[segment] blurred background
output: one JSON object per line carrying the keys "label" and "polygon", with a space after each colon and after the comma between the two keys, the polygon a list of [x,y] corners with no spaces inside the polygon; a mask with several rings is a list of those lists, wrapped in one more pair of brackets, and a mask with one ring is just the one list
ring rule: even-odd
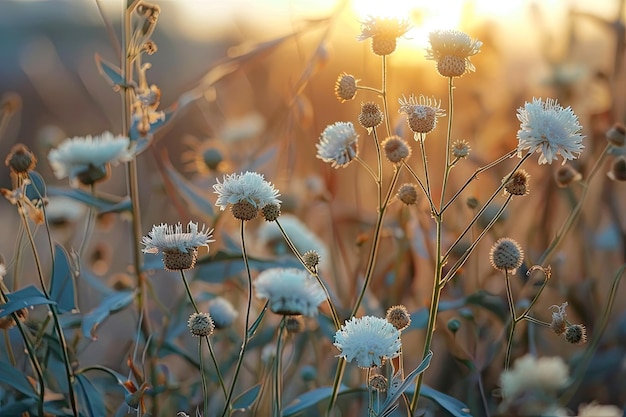
{"label": "blurred background", "polygon": [[[159,50],[144,60],[153,66],[147,71],[148,82],[161,88],[161,109],[177,108],[171,121],[154,135],[152,146],[139,157],[143,231],[160,222],[215,221],[214,213],[207,213],[180,196],[177,178],[213,202],[212,185],[224,174],[248,169],[260,171],[282,191],[283,212],[300,220],[331,254],[327,271],[346,308],[349,304],[368,248],[367,235],[374,219],[374,184],[358,165],[337,171],[315,158],[315,144],[326,125],[339,121],[356,121],[362,101],[379,100],[374,94],[359,90],[356,99],[342,104],[332,93],[337,76],[344,72],[354,75],[360,84],[380,88],[381,60],[370,52],[370,41],[357,42],[362,23],[369,16],[388,16],[409,19],[413,25],[388,60],[389,117],[394,132],[410,140],[404,116],[398,113],[397,99],[412,94],[436,97],[447,109],[447,81],[436,73],[434,62],[424,59],[430,30],[459,29],[484,42],[479,54],[471,59],[478,70],[456,80],[453,138],[468,140],[473,152],[467,163],[455,170],[450,189],[460,186],[475,169],[517,147],[517,109],[534,97],[554,97],[578,115],[586,135],[584,156],[571,165],[585,175],[605,145],[605,131],[626,118],[625,15],[623,0],[429,0],[278,0],[242,1],[166,0],[153,2],[162,8],[153,38]],[[121,98],[100,74],[95,63],[96,54],[118,66],[122,0],[0,0],[0,99],[2,103],[0,146],[5,156],[16,142],[26,143],[39,158],[38,170],[50,186],[67,187],[67,180],[56,180],[47,162],[47,152],[67,137],[121,132]],[[581,221],[553,260],[554,281],[537,310],[549,321],[548,306],[570,300],[573,317],[585,323],[592,334],[615,270],[625,261],[626,200],[623,185],[606,179],[607,164],[594,183]],[[528,256],[527,266],[544,251],[571,207],[571,195],[555,186],[553,177],[560,163],[538,167],[533,158],[524,167],[532,177],[530,195],[513,202],[502,221],[462,275],[467,281],[449,291],[448,298],[483,290],[503,298],[502,278],[490,269],[487,259],[491,241],[507,234],[520,242]],[[426,306],[431,281],[420,277],[431,269],[427,248],[432,229],[426,204],[408,214],[396,204],[391,211],[378,273],[368,306],[373,310],[404,302],[414,312]],[[112,244],[112,236],[129,242],[127,219],[102,215],[88,249],[88,267],[101,282],[112,286],[131,262],[129,246]],[[604,362],[590,381],[623,381],[626,322],[623,305],[616,306],[603,346]],[[448,227],[450,244],[472,212],[462,204],[468,196],[484,201],[512,166],[504,164],[469,187]],[[79,244],[85,211],[62,205],[53,237],[71,248]],[[19,226],[13,205],[0,202],[1,253],[11,261]],[[112,367],[121,363],[114,339],[84,347],[84,361],[107,361]],[[274,247],[258,219],[249,227],[258,234],[255,254],[281,256],[287,249]],[[618,383],[604,395],[590,389],[579,401],[594,399],[624,404],[626,388]],[[446,122],[427,138],[430,161],[441,161]],[[120,167],[100,191],[122,196],[126,193],[124,172]],[[568,357],[576,352],[570,345],[538,342],[543,352]],[[215,245],[219,249],[237,225],[222,218]],[[373,162],[376,157],[364,128],[360,130],[362,158]],[[123,319],[107,324],[121,340],[134,331]],[[177,280],[158,270],[164,281],[160,294],[168,299]],[[97,294],[83,286],[81,304],[86,310],[97,302]],[[1,165],[0,188],[11,188],[9,170]],[[434,386],[447,384],[445,373],[435,372],[428,378]],[[485,378],[495,385],[500,367],[490,373],[484,357]],[[444,339],[439,341],[456,358],[465,355]],[[451,387],[448,393],[464,393],[465,384]],[[438,169],[435,163],[431,175],[437,188]],[[477,322],[487,326],[494,319],[482,316]],[[409,259],[411,265],[398,267],[398,259]],[[393,284],[386,281],[392,269],[397,276]],[[421,335],[408,335],[419,346]],[[415,146],[413,162],[419,166]]]}

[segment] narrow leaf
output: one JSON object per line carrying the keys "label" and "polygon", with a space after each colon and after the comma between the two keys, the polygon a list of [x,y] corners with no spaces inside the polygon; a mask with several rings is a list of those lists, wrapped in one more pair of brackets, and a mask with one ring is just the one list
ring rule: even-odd
{"label": "narrow leaf", "polygon": [[233,403],[233,411],[239,411],[244,412],[250,409],[256,400],[261,390],[262,384],[257,384],[246,391],[236,398]]}
{"label": "narrow leaf", "polygon": [[131,211],[131,204],[130,199],[126,198],[119,201],[115,201],[99,197],[96,197],[89,193],[78,189],[70,189],[55,187],[50,187],[49,194],[53,196],[62,196],[70,198],[93,207],[102,213],[107,212],[114,212]]}
{"label": "narrow leaf", "polygon": [[94,417],[104,417],[106,414],[106,409],[104,402],[103,395],[95,388],[91,382],[85,375],[80,374],[75,377],[75,386],[83,410],[87,416]]}
{"label": "narrow leaf", "polygon": [[400,386],[392,392],[391,389],[383,405],[383,408],[380,412],[379,416],[386,416],[391,413],[400,397],[413,383],[413,381],[416,377],[427,369],[434,353],[430,350],[428,354],[415,370],[408,374]]}
{"label": "narrow leaf", "polygon": [[50,286],[50,298],[56,302],[60,313],[72,311],[76,308],[74,272],[75,270],[70,264],[70,258],[64,248],[55,243],[54,262],[54,266]]}
{"label": "narrow leaf", "polygon": [[207,199],[197,187],[187,181],[171,164],[168,159],[164,158],[163,163],[169,180],[175,185],[177,190],[193,212],[204,217],[210,216],[214,216],[213,203]]}
{"label": "narrow leaf", "polygon": [[82,330],[84,336],[96,339],[95,331],[98,325],[113,313],[122,309],[129,305],[133,300],[135,295],[135,291],[123,291],[121,292],[116,292],[103,299],[99,306],[85,315],[83,319]]}
{"label": "narrow leaf", "polygon": [[105,60],[97,53],[95,56],[96,65],[100,73],[107,81],[116,91],[125,84],[121,72],[120,68],[112,64]]}
{"label": "narrow leaf", "polygon": [[20,371],[15,368],[9,363],[4,361],[0,361],[0,382],[12,387],[23,394],[33,398],[37,398],[37,394],[25,375]]}
{"label": "narrow leaf", "polygon": [[[283,410],[283,417],[288,417],[293,416],[315,405],[324,400],[329,399],[332,394],[333,388],[332,386],[325,386],[305,393],[296,398],[291,404]],[[351,392],[351,391],[346,385],[341,385],[338,391],[339,395],[344,393]]]}
{"label": "narrow leaf", "polygon": [[48,304],[55,304],[55,302],[46,298],[44,294],[40,290],[33,286],[29,286],[12,293],[7,294],[8,302],[0,305],[0,318],[8,315],[24,308],[27,308],[35,305]]}

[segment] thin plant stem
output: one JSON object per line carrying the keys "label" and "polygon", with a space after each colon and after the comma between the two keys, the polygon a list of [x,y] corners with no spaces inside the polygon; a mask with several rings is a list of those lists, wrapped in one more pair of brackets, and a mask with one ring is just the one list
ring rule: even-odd
{"label": "thin plant stem", "polygon": [[374,393],[372,387],[369,383],[369,382],[371,375],[371,368],[367,368],[366,373],[365,384],[367,388],[368,400],[368,417],[370,417],[374,415],[374,409],[373,404],[374,406],[373,397]]}
{"label": "thin plant stem", "polygon": [[382,58],[382,94],[381,94],[383,102],[383,109],[385,116],[385,121],[387,136],[391,136],[390,120],[389,115],[387,95],[387,66],[386,55],[384,55],[380,58]]}
{"label": "thin plant stem", "polygon": [[241,239],[242,253],[245,267],[247,275],[248,287],[247,302],[243,338],[240,353],[238,358],[230,388],[227,395],[225,407],[221,417],[225,417],[228,413],[231,407],[230,401],[231,401],[234,391],[239,373],[243,362],[244,356],[249,339],[249,327],[252,298],[252,279],[245,241],[245,221],[241,219],[240,235]]}
{"label": "thin plant stem", "polygon": [[284,315],[281,320],[277,339],[276,354],[274,362],[274,390],[273,411],[272,415],[275,417],[282,417],[282,401],[281,397],[282,391],[282,360],[284,332],[286,319]]}
{"label": "thin plant stem", "polygon": [[529,305],[528,305],[524,311],[516,320],[520,321],[529,317],[528,314],[534,305],[545,288],[551,277],[551,268],[549,267],[544,268],[540,266],[533,266],[528,270],[527,275],[529,275],[536,269],[540,270],[544,273],[545,277],[540,288],[536,293]]}
{"label": "thin plant stem", "polygon": [[578,217],[585,202],[591,179],[595,176],[612,146],[612,145],[608,143],[592,168],[587,178],[584,182],[580,182],[583,188],[577,204],[567,218],[547,249],[546,249],[537,262],[537,264],[542,265],[547,261],[556,249],[570,229],[574,222]]}
{"label": "thin plant stem", "polygon": [[377,159],[377,168],[378,174],[376,182],[377,188],[377,207],[381,207],[382,195],[382,157],[376,128],[372,128],[372,135],[374,142],[374,147],[376,151]]}
{"label": "thin plant stem", "polygon": [[379,178],[376,174],[367,163],[366,161],[365,161],[357,155],[353,158],[355,160],[361,164],[368,172],[376,182],[379,182]]}
{"label": "thin plant stem", "polygon": [[275,221],[281,232],[285,241],[291,250],[296,256],[300,262],[316,279],[321,286],[325,293],[327,303],[331,312],[332,319],[336,329],[338,330],[340,327],[340,321],[335,307],[330,294],[326,286],[320,276],[318,270],[312,270],[305,264],[302,256],[285,231],[278,219]]}
{"label": "thin plant stem", "polygon": [[[68,382],[68,391],[71,409],[74,417],[79,416],[73,384],[74,380],[74,376],[69,357],[68,348],[63,331],[58,318],[58,310],[56,304],[51,304],[50,308],[53,318],[54,325],[58,338],[59,343],[61,348],[66,375]],[[25,231],[32,249],[36,267],[41,287],[46,299],[51,300],[50,295],[44,280],[43,271],[35,243],[28,221],[25,209],[22,204],[18,201],[18,208]]]}
{"label": "thin plant stem", "polygon": [[528,315],[523,315],[525,316],[520,317],[527,321],[532,323],[540,325],[546,327],[550,327],[550,323],[545,322]]}
{"label": "thin plant stem", "polygon": [[[207,335],[206,340],[213,363],[216,369],[216,373],[218,378],[219,383],[225,396],[227,395],[224,380],[221,374],[217,359],[214,353],[210,339]],[[186,291],[188,297],[194,309],[195,313],[201,313],[192,295],[190,287],[185,275],[184,270],[180,270],[181,275]],[[208,391],[205,391],[205,403],[207,403]],[[201,370],[203,378],[204,378],[204,372],[205,371]]]}
{"label": "thin plant stem", "polygon": [[382,97],[384,93],[384,92],[378,89],[371,87],[359,85],[358,84],[357,89],[360,90],[368,91],[376,93]]}
{"label": "thin plant stem", "polygon": [[475,171],[466,181],[444,206],[443,205],[442,212],[443,212],[450,206],[467,187],[474,180],[478,179],[478,175],[484,172],[515,155],[517,153],[517,149],[513,149],[506,154],[502,156],[494,161],[486,165],[475,170]]}
{"label": "thin plant stem", "polygon": [[426,194],[428,197],[429,201],[432,201],[432,196],[430,183],[428,166],[426,153],[424,144],[426,136],[425,134],[420,134],[416,133],[415,135],[418,136],[418,140],[420,147],[420,149],[424,170],[426,186]]}
{"label": "thin plant stem", "polygon": [[326,411],[326,417],[330,417],[338,396],[341,383],[347,362],[344,357],[340,357],[338,362],[337,369],[335,373],[335,377],[333,383],[333,388]]}
{"label": "thin plant stem", "polygon": [[448,77],[448,125],[446,137],[445,162],[446,161],[444,174],[443,177],[442,188],[440,200],[440,213],[442,213],[445,199],[445,195],[447,187],[449,175],[451,167],[449,162],[451,139],[451,134],[453,118],[454,104],[453,98],[454,96],[453,92],[454,88],[453,83],[453,77]]}
{"label": "thin plant stem", "polygon": [[[204,359],[202,351],[202,342],[203,338],[199,338],[198,343],[198,354],[200,365],[201,380],[202,384],[203,394],[203,416],[209,416],[208,409],[208,386],[205,371]],[[207,341],[208,343],[208,336]]]}
{"label": "thin plant stem", "polygon": [[505,276],[506,292],[509,310],[511,317],[507,346],[504,369],[509,370],[515,328],[518,322],[516,314],[514,300],[510,281],[510,277],[507,269],[505,269]]}
{"label": "thin plant stem", "polygon": [[[89,238],[92,233],[96,215],[96,211],[93,205],[89,205],[87,217],[83,234],[79,248],[79,257],[82,258],[85,252],[87,246],[87,242]],[[90,186],[92,196],[95,196],[95,183]]]}

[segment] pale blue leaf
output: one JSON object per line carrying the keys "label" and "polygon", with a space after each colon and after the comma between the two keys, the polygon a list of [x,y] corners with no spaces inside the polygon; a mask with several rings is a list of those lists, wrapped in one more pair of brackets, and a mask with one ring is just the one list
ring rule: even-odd
{"label": "pale blue leaf", "polygon": [[40,200],[46,196],[46,186],[45,182],[43,178],[39,173],[35,171],[31,171],[29,174],[29,178],[31,182],[26,188],[25,191],[26,196],[29,200],[34,201]]}
{"label": "pale blue leaf", "polygon": [[8,302],[4,304],[1,304],[0,311],[0,318],[8,315],[24,308],[27,308],[35,305],[50,304],[55,304],[55,302],[46,298],[44,294],[37,288],[31,285],[12,293],[7,293]]}
{"label": "pale blue leaf", "polygon": [[50,286],[50,298],[57,303],[58,310],[61,314],[76,309],[75,290],[75,285],[73,269],[70,263],[70,258],[64,248],[55,243],[54,262],[54,266]]}
{"label": "pale blue leaf", "polygon": [[122,86],[125,84],[121,72],[120,68],[112,64],[105,60],[97,53],[95,56],[96,65],[100,73],[114,89],[118,90]]}
{"label": "pale blue leaf", "polygon": [[239,411],[244,412],[250,409],[256,400],[261,390],[262,384],[257,384],[246,391],[236,398],[233,403],[233,411]]}
{"label": "pale blue leaf", "polygon": [[115,201],[99,197],[96,197],[89,193],[82,190],[54,187],[50,187],[49,194],[53,196],[62,196],[70,198],[93,207],[102,213],[111,212],[131,211],[131,199],[125,198],[120,201]]}
{"label": "pale blue leaf", "polygon": [[400,397],[413,383],[413,381],[416,377],[427,369],[431,361],[433,354],[430,350],[428,354],[417,368],[412,371],[397,387],[390,387],[388,396],[383,404],[383,407],[379,414],[382,417],[388,417],[394,410],[397,406],[397,403]]}
{"label": "pale blue leaf", "polygon": [[214,215],[213,204],[209,199],[203,196],[203,192],[194,185],[189,182],[181,175],[176,170],[168,161],[164,160],[164,167],[170,181],[174,184],[176,189],[184,200],[189,204],[191,210],[196,214],[206,217],[211,217]]}
{"label": "pale blue leaf", "polygon": [[90,338],[95,338],[95,333],[97,326],[111,314],[124,308],[132,302],[135,296],[135,291],[122,291],[120,292],[116,292],[103,299],[100,305],[85,315],[83,319],[82,330],[84,336]]}
{"label": "pale blue leaf", "polygon": [[421,385],[421,396],[430,399],[439,405],[453,417],[472,417],[469,408],[463,403],[455,398],[434,389],[425,385]]}
{"label": "pale blue leaf", "polygon": [[[305,393],[296,398],[292,403],[283,410],[283,417],[293,416],[317,404],[322,401],[329,399],[332,394],[333,387],[329,386],[324,386]],[[340,385],[338,392],[339,395],[347,392],[351,392],[350,388],[344,385]]]}
{"label": "pale blue leaf", "polygon": [[85,375],[80,374],[75,376],[75,388],[82,406],[82,410],[90,417],[106,417],[106,409],[103,396],[93,385]]}
{"label": "pale blue leaf", "polygon": [[22,371],[16,369],[9,363],[4,361],[0,361],[0,382],[12,387],[28,397],[37,398],[37,394]]}

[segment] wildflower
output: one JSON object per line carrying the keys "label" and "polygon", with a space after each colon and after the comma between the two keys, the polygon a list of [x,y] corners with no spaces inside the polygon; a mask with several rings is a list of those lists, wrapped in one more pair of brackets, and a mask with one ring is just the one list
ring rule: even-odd
{"label": "wildflower", "polygon": [[418,198],[417,185],[408,183],[403,185],[398,189],[397,197],[400,201],[406,205],[411,205],[416,204]]}
{"label": "wildflower", "polygon": [[556,308],[556,311],[552,312],[552,320],[550,324],[550,328],[555,334],[560,335],[564,333],[567,325],[565,309],[568,305],[567,301],[559,306],[553,305],[549,308]]}
{"label": "wildflower", "polygon": [[386,320],[394,326],[400,332],[405,329],[410,325],[411,321],[410,315],[407,309],[404,305],[396,305],[388,309],[386,313]]}
{"label": "wildflower", "polygon": [[[18,310],[13,314],[3,316],[5,317],[0,317],[0,329],[7,330],[14,327],[16,323],[14,319],[14,315],[22,322],[26,321],[28,317],[28,308],[23,308]],[[0,255],[0,286],[3,294],[8,294],[9,292],[8,288],[5,286],[3,278],[6,274],[6,269],[2,255]],[[0,311],[2,311],[2,305],[6,303],[0,302]]]}
{"label": "wildflower", "polygon": [[376,374],[371,376],[368,382],[368,385],[373,389],[377,391],[384,392],[387,390],[388,386],[388,381],[386,377],[382,375],[378,374]]}
{"label": "wildflower", "polygon": [[[504,187],[505,191],[505,195],[507,194],[521,196],[528,194],[529,191],[528,186],[528,182],[531,176],[524,170],[521,169],[514,172],[510,177],[506,183]],[[502,181],[504,182],[507,177],[504,177]]]}
{"label": "wildflower", "polygon": [[582,178],[582,174],[575,169],[569,165],[563,165],[555,172],[555,180],[558,186],[562,188],[567,187],[574,182],[580,181]]}
{"label": "wildflower", "polygon": [[407,143],[403,139],[398,136],[394,135],[387,138],[383,141],[381,145],[384,151],[385,156],[389,161],[393,163],[398,164],[407,159],[411,154],[411,150]]}
{"label": "wildflower", "polygon": [[606,174],[610,179],[614,181],[626,181],[626,156],[620,156],[614,160],[611,166],[611,170]]}
{"label": "wildflower", "polygon": [[317,315],[317,307],[326,299],[325,294],[322,288],[315,278],[311,277],[308,272],[300,269],[292,268],[270,268],[260,273],[253,284],[255,288],[257,298],[262,299],[269,299],[270,305],[270,310],[277,314],[288,315],[303,315],[313,317]]}
{"label": "wildflower", "polygon": [[302,255],[303,261],[307,268],[312,271],[315,272],[320,261],[320,256],[318,252],[314,250],[309,250]]}
{"label": "wildflower", "polygon": [[206,229],[204,225],[200,231],[198,229],[198,224],[190,221],[187,226],[187,231],[183,233],[183,226],[179,222],[175,227],[164,223],[158,226],[154,226],[147,236],[142,237],[142,244],[145,245],[143,252],[157,254],[160,250],[163,254],[163,260],[165,269],[173,271],[192,269],[195,265],[198,247],[205,246],[208,248],[208,243],[213,242],[212,237],[213,229]]}
{"label": "wildflower", "polygon": [[587,339],[586,330],[585,326],[580,324],[573,324],[575,325],[570,325],[566,327],[565,333],[565,337],[568,342],[572,344],[582,344],[586,343]]}
{"label": "wildflower", "polygon": [[209,302],[208,312],[212,319],[216,329],[222,329],[231,326],[238,315],[238,311],[234,307],[228,300],[219,296]]}
{"label": "wildflower", "polygon": [[271,183],[265,181],[263,175],[253,172],[247,172],[242,174],[236,174],[226,175],[222,184],[218,179],[217,184],[213,185],[214,192],[218,194],[218,198],[216,204],[223,211],[230,203],[234,217],[243,220],[250,220],[255,217],[257,212],[268,204],[281,204],[280,200],[277,198],[280,194]]}
{"label": "wildflower", "polygon": [[407,122],[411,130],[415,133],[427,134],[435,128],[437,123],[437,118],[444,116],[445,112],[440,107],[440,103],[433,98],[426,97],[421,94],[418,100],[413,94],[407,99],[404,95],[399,101],[400,107],[399,112],[407,114]]}
{"label": "wildflower", "polygon": [[349,362],[355,361],[360,368],[367,368],[378,367],[382,365],[384,360],[390,359],[398,356],[401,348],[400,332],[390,323],[387,320],[371,316],[365,316],[360,318],[353,317],[350,321],[348,321],[336,332],[334,345],[342,352],[338,356],[345,358]]}
{"label": "wildflower", "polygon": [[455,30],[437,30],[429,34],[430,47],[427,51],[426,58],[437,62],[437,69],[440,74],[445,77],[459,77],[470,71],[475,71],[475,66],[471,63],[469,58],[479,52],[482,42],[477,40],[473,40],[466,33]]}
{"label": "wildflower", "polygon": [[468,157],[470,152],[470,148],[469,143],[463,140],[459,140],[461,141],[455,141],[452,145],[452,153],[453,157],[460,159],[464,159]]}
{"label": "wildflower", "polygon": [[295,316],[287,316],[285,320],[285,327],[288,332],[294,334],[303,332],[305,329],[305,323],[303,318],[300,314]]}
{"label": "wildflower", "polygon": [[505,400],[510,400],[520,395],[529,390],[539,390],[549,392],[553,392],[563,387],[567,382],[569,372],[566,363],[559,357],[550,357],[536,358],[529,354],[516,360],[512,369],[503,372],[500,378],[502,393]]}
{"label": "wildflower", "polygon": [[524,254],[519,244],[514,240],[510,238],[501,238],[495,242],[490,251],[490,261],[495,270],[508,271],[513,273],[522,265]]}
{"label": "wildflower", "polygon": [[397,38],[403,36],[409,30],[411,26],[408,20],[400,20],[393,18],[378,18],[370,17],[367,21],[362,23],[362,32],[357,38],[360,42],[372,37],[372,51],[377,55],[382,56],[391,54],[396,48]]}
{"label": "wildflower", "polygon": [[262,208],[262,212],[264,217],[266,221],[275,221],[280,215],[281,214],[280,205],[276,204],[267,204]]}
{"label": "wildflower", "polygon": [[619,123],[615,123],[606,133],[606,137],[610,144],[617,147],[622,147],[626,142],[626,127]]}
{"label": "wildflower", "polygon": [[582,143],[584,136],[580,134],[581,127],[576,116],[570,107],[564,108],[553,99],[542,100],[534,98],[532,103],[526,102],[523,108],[519,108],[517,117],[521,123],[520,128],[517,134],[519,140],[518,147],[518,156],[521,156],[522,152],[527,149],[529,153],[536,152],[540,153],[539,164],[550,163],[560,154],[563,158],[563,165],[567,159],[572,160],[578,158],[584,147]]}
{"label": "wildflower", "polygon": [[203,337],[208,336],[212,334],[215,328],[214,323],[209,313],[194,313],[189,316],[188,322],[188,327],[193,336],[199,337]]}
{"label": "wildflower", "polygon": [[71,186],[76,186],[78,182],[88,186],[103,180],[108,176],[110,163],[114,165],[131,160],[134,155],[129,150],[129,138],[122,136],[114,136],[108,131],[99,136],[75,137],[64,141],[56,148],[51,150],[47,157],[54,171],[55,176],[59,179],[69,177]]}
{"label": "wildflower", "polygon": [[330,162],[332,167],[338,168],[347,166],[358,154],[358,136],[351,122],[336,122],[335,124],[329,125],[324,129],[319,142],[316,146],[317,150],[317,158],[321,159],[325,162]]}
{"label": "wildflower", "polygon": [[359,123],[361,126],[367,129],[371,129],[381,124],[384,118],[384,115],[380,108],[376,103],[372,102],[366,102],[361,104],[361,111],[358,117]]}
{"label": "wildflower", "polygon": [[335,94],[338,99],[342,102],[346,101],[351,100],[356,96],[357,90],[357,81],[354,76],[345,73],[339,74],[339,76],[335,84]]}
{"label": "wildflower", "polygon": [[63,226],[69,223],[75,222],[82,217],[86,210],[85,205],[69,197],[57,196],[49,196],[47,199],[47,203],[45,207],[46,217],[50,226]]}
{"label": "wildflower", "polygon": [[28,147],[20,143],[13,146],[10,151],[5,160],[5,165],[8,166],[13,174],[26,177],[30,171],[34,170],[36,166],[37,160],[36,156],[32,153]]}

